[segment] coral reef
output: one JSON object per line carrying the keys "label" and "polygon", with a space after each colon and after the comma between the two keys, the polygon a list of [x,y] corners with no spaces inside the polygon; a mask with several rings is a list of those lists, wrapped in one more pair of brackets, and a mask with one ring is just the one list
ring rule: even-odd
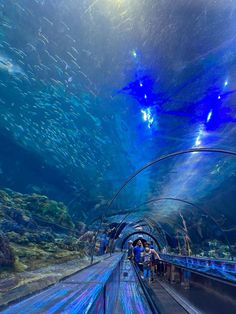
{"label": "coral reef", "polygon": [[44,218],[42,219],[47,219],[48,221],[58,225],[70,228],[74,228],[74,225],[65,205],[63,203],[50,200],[45,196],[43,196],[36,194],[32,194],[32,195],[28,197],[25,199],[26,203],[26,208],[40,217]]}
{"label": "coral reef", "polygon": [[81,222],[74,223],[66,207],[63,203],[50,200],[45,196],[36,194],[28,195],[15,192],[9,189],[0,190],[0,250],[0,266],[9,266],[0,273],[1,277],[6,276],[8,271],[17,271],[32,270],[37,268],[68,261],[85,255],[84,246],[78,238],[87,230],[85,224]]}
{"label": "coral reef", "polygon": [[15,262],[15,258],[13,254],[12,250],[10,246],[8,238],[1,232],[0,233],[0,266],[13,266]]}

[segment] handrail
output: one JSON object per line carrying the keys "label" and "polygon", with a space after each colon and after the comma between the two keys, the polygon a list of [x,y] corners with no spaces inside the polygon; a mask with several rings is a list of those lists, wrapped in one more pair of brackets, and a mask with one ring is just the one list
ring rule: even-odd
{"label": "handrail", "polygon": [[[187,256],[182,256],[166,254],[160,254],[161,260],[166,263],[172,264],[180,268],[182,268],[194,273],[196,273],[202,276],[206,277],[222,282],[235,286],[236,286],[236,266],[236,262],[221,260],[217,260],[202,258]],[[220,263],[222,267],[217,266],[218,263]],[[235,275],[230,275],[230,273],[234,273]],[[216,273],[211,273],[214,272]]]}

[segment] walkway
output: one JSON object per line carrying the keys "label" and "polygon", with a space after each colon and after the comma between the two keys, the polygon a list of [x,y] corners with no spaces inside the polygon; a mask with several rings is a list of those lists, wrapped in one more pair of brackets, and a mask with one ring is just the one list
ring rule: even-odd
{"label": "walkway", "polygon": [[[9,307],[1,312],[3,314],[48,314],[59,314],[92,313],[103,313],[104,301],[104,288],[106,283],[113,275],[113,271],[116,270],[123,255],[122,253],[117,253],[111,257],[97,264],[85,269],[70,277],[37,294]],[[107,307],[114,307],[114,303],[109,304],[109,299],[107,299]]]}
{"label": "walkway", "polygon": [[120,291],[116,309],[115,313],[124,314],[152,314],[142,289],[139,283],[136,275],[132,265],[129,260],[125,259],[122,263],[120,274]]}

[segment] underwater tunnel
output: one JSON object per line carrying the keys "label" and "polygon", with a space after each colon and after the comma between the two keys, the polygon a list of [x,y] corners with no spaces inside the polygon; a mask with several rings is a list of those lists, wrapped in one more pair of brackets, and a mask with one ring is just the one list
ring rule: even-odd
{"label": "underwater tunnel", "polygon": [[236,77],[236,0],[227,0],[0,0],[0,314],[89,313],[128,314],[236,313],[236,183]]}

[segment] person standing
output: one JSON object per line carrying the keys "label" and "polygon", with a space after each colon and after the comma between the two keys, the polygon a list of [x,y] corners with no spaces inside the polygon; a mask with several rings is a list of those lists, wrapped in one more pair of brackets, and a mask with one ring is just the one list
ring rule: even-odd
{"label": "person standing", "polygon": [[105,254],[107,245],[107,236],[105,230],[100,236],[99,242],[100,242],[99,250],[99,254],[100,256]]}
{"label": "person standing", "polygon": [[151,278],[152,264],[153,255],[158,259],[160,260],[160,258],[158,254],[155,250],[150,248],[148,244],[147,244],[143,253],[143,263],[144,279],[148,279],[149,283],[151,282]]}
{"label": "person standing", "polygon": [[132,261],[134,257],[134,251],[133,242],[134,241],[130,240],[128,242],[128,256],[127,256],[129,260],[131,260]]}
{"label": "person standing", "polygon": [[116,227],[114,227],[110,226],[110,227],[107,231],[108,242],[107,249],[107,253],[110,252],[112,252],[114,248],[115,241],[116,239],[115,240],[116,231]]}
{"label": "person standing", "polygon": [[134,248],[134,260],[137,266],[139,267],[140,271],[143,271],[142,258],[142,257],[144,250],[143,245],[140,239],[137,243],[137,244]]}
{"label": "person standing", "polygon": [[[154,273],[157,273],[158,269],[158,264],[159,260],[158,259],[157,260],[155,255],[156,254],[152,253],[151,266],[151,281],[155,280],[154,279]],[[154,250],[154,242],[152,241],[150,241],[150,249]]]}

